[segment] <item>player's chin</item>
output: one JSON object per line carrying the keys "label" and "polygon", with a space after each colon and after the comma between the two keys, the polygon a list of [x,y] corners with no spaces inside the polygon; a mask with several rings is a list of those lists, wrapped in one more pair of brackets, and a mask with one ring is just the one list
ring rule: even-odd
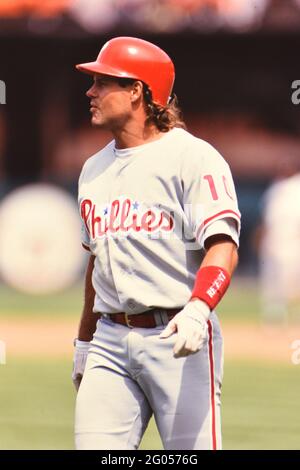
{"label": "player's chin", "polygon": [[91,118],[91,124],[95,127],[103,127],[103,120],[95,115],[94,114]]}

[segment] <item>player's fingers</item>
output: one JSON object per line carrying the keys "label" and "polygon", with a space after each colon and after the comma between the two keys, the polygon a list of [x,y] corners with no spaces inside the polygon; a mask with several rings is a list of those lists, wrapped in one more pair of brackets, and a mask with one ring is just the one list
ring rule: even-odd
{"label": "player's fingers", "polygon": [[195,352],[199,351],[203,346],[205,342],[206,338],[206,335],[202,333],[204,332],[202,331],[196,333],[191,340],[191,344],[190,346],[192,351]]}
{"label": "player's fingers", "polygon": [[192,353],[184,347],[177,353],[173,353],[175,359],[176,358],[181,358],[186,357]]}
{"label": "player's fingers", "polygon": [[203,338],[198,339],[193,340],[190,346],[190,349],[191,353],[195,353],[197,352],[203,347],[204,343]]}
{"label": "player's fingers", "polygon": [[183,348],[183,349],[178,352],[179,353],[174,353],[174,358],[178,358],[187,357],[190,355],[197,353],[199,350],[198,348],[191,350],[193,349],[187,348]]}
{"label": "player's fingers", "polygon": [[188,340],[185,345],[185,354],[186,356],[190,354],[196,353],[198,351],[199,341],[194,339],[195,338],[192,338]]}
{"label": "player's fingers", "polygon": [[203,346],[204,342],[203,338],[200,339],[196,337],[192,337],[185,340],[185,343],[182,345],[178,345],[175,350],[175,346],[174,348],[174,357],[176,358],[189,356],[189,355],[197,353]]}
{"label": "player's fingers", "polygon": [[193,342],[198,344],[203,343],[205,339],[205,334],[204,336],[202,331],[199,332],[197,332],[192,339]]}
{"label": "player's fingers", "polygon": [[185,346],[186,342],[186,338],[182,336],[178,335],[178,337],[176,341],[173,349],[173,353],[174,357],[183,357],[182,354],[184,354]]}
{"label": "player's fingers", "polygon": [[201,340],[205,340],[205,339],[207,336],[206,330],[202,328],[199,328],[194,331],[192,338],[199,341]]}
{"label": "player's fingers", "polygon": [[172,320],[171,320],[166,327],[159,336],[160,339],[166,338],[170,336],[176,332],[177,330],[176,323]]}

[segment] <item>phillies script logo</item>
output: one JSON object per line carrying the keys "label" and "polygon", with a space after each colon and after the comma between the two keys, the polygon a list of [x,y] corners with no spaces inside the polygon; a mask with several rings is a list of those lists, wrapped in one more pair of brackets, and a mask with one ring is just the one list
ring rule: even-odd
{"label": "phillies script logo", "polygon": [[133,202],[128,198],[114,199],[113,202],[103,209],[101,214],[96,212],[96,205],[89,199],[84,199],[80,205],[81,217],[92,240],[106,236],[119,234],[117,235],[132,233],[156,233],[160,231],[169,232],[173,230],[174,224],[174,218],[169,214],[156,208],[146,209],[142,208],[138,202]]}

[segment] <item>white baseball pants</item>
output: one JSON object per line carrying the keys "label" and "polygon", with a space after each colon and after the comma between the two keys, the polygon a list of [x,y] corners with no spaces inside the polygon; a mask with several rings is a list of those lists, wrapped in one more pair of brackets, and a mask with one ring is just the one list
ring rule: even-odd
{"label": "white baseball pants", "polygon": [[209,339],[203,348],[198,352],[185,358],[174,359],[172,351],[177,335],[164,339],[157,338],[165,326],[153,328],[129,328],[102,317],[99,321],[92,341],[82,382],[77,395],[75,425],[76,449],[108,450],[121,449],[137,449],[150,419],[153,413],[164,448],[172,450],[221,449],[220,393],[223,370],[223,342],[217,317],[213,312],[209,324]]}

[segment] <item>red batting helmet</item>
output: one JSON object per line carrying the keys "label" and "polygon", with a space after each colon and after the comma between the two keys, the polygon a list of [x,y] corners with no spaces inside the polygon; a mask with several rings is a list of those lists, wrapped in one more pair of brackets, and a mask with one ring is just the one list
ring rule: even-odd
{"label": "red batting helmet", "polygon": [[157,46],[147,41],[138,38],[130,37],[116,37],[107,42],[101,49],[96,61],[76,65],[76,68],[81,71],[92,75],[96,73],[122,78],[131,78],[140,80],[147,84],[151,91],[153,100],[164,106],[166,105],[171,94],[175,77],[175,72],[173,63],[169,56],[161,49]]}

